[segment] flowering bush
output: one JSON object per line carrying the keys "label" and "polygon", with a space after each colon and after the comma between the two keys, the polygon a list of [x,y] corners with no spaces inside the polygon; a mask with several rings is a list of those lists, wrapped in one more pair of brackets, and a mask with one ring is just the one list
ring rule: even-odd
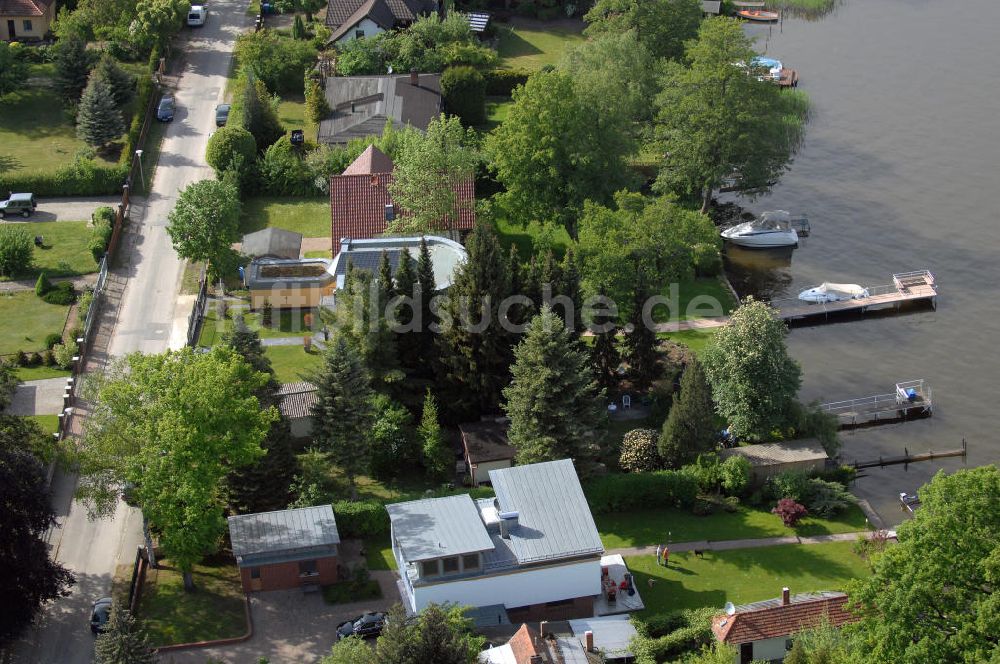
{"label": "flowering bush", "polygon": [[808,510],[802,505],[789,498],[784,498],[779,500],[775,508],[772,509],[772,513],[777,514],[782,520],[785,526],[794,527],[804,516],[808,515]]}

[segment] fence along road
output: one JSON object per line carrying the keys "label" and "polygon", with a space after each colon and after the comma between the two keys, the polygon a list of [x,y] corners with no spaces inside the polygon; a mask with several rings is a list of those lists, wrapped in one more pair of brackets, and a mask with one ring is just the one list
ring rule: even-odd
{"label": "fence along road", "polygon": [[[203,160],[208,134],[214,130],[214,106],[222,99],[236,35],[248,26],[244,3],[233,0],[213,1],[206,26],[194,29],[186,28],[177,42],[183,58],[183,71],[173,92],[177,102],[177,115],[166,131],[151,192],[136,191],[132,194],[148,197],[143,215],[134,214],[119,251],[119,266],[111,271],[111,278],[124,283],[117,323],[110,332],[109,354],[116,357],[133,351],[153,353],[185,345],[188,310],[176,301],[183,269],[166,232],[167,216],[180,189],[190,183],[214,176]],[[53,481],[53,498],[60,524],[51,534],[52,554],[78,576],[72,595],[51,603],[36,627],[4,655],[3,662],[89,664],[93,657],[93,638],[89,628],[90,605],[96,598],[109,595],[117,564],[130,564],[137,544],[141,542],[141,519],[138,512],[121,504],[113,518],[89,521],[84,507],[72,499],[77,477],[57,473]]]}

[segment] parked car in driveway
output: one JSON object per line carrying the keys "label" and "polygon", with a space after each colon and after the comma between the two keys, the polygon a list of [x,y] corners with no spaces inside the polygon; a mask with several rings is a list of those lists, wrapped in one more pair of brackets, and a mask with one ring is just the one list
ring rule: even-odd
{"label": "parked car in driveway", "polygon": [[11,192],[9,196],[6,200],[0,200],[0,218],[4,218],[8,215],[20,214],[23,217],[29,217],[37,207],[37,203],[32,193],[15,193]]}
{"label": "parked car in driveway", "polygon": [[216,106],[215,113],[215,120],[217,128],[225,126],[228,120],[231,104],[220,104]]}
{"label": "parked car in driveway", "polygon": [[193,27],[203,26],[206,22],[208,10],[207,5],[192,5],[189,10],[187,17],[187,25]]}
{"label": "parked car in driveway", "polygon": [[108,597],[97,599],[93,604],[90,622],[90,626],[92,633],[96,634],[106,632],[112,603],[112,598]]}
{"label": "parked car in driveway", "polygon": [[159,121],[170,121],[173,119],[175,110],[175,102],[173,96],[164,96],[160,102],[157,109],[156,116]]}
{"label": "parked car in driveway", "polygon": [[351,636],[358,636],[364,638],[376,637],[381,634],[386,622],[386,614],[381,612],[367,612],[362,615],[338,625],[337,632],[338,641]]}

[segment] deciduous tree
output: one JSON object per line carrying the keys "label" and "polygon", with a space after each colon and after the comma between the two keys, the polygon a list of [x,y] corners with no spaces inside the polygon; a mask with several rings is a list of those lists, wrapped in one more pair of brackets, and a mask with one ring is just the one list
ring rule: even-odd
{"label": "deciduous tree", "polygon": [[718,428],[716,424],[715,404],[712,399],[712,392],[703,368],[700,362],[692,356],[681,378],[679,394],[675,399],[664,425],[659,441],[659,452],[668,465],[677,468],[695,459],[699,454],[713,450],[718,439]]}
{"label": "deciduous tree", "polygon": [[235,124],[227,125],[213,133],[209,139],[206,151],[206,160],[215,171],[217,179],[221,179],[224,173],[236,166],[236,159],[241,158],[243,164],[252,164],[256,158],[257,147],[254,137],[247,129]]}
{"label": "deciduous tree", "polygon": [[95,74],[91,75],[80,99],[77,115],[77,136],[91,146],[101,148],[121,136],[125,129],[124,121],[120,110],[116,103],[112,89],[107,80]]}
{"label": "deciduous tree", "polygon": [[785,342],[787,328],[768,304],[748,298],[731,316],[729,324],[719,330],[703,357],[705,372],[711,385],[717,413],[724,417],[732,433],[741,439],[754,440],[765,439],[773,430],[786,422],[801,382],[801,369],[788,354]]}
{"label": "deciduous tree", "polygon": [[593,379],[586,353],[573,342],[562,321],[549,307],[543,307],[540,314],[533,318],[523,339],[514,350],[515,362],[511,368],[512,382],[503,392],[506,401],[505,410],[511,421],[508,436],[510,443],[517,451],[517,459],[520,464],[571,458],[577,459],[578,463],[593,457],[596,432],[603,424],[603,395]]}
{"label": "deciduous tree", "polygon": [[737,174],[741,190],[748,193],[765,191],[785,169],[802,140],[808,105],[805,97],[797,92],[786,94],[770,81],[759,79],[749,66],[756,54],[737,20],[725,16],[705,19],[686,55],[689,66],[670,62],[663,78],[663,90],[657,98],[658,114],[656,131],[664,157],[655,188],[701,200],[703,212],[707,210],[713,192],[727,178]]}
{"label": "deciduous tree", "polygon": [[169,213],[167,231],[179,256],[194,261],[210,261],[219,275],[229,263],[232,252],[231,246],[239,237],[239,218],[241,206],[237,190],[231,183],[214,180],[200,180],[189,185],[179,194],[174,209]]}
{"label": "deciduous tree", "polygon": [[421,441],[423,463],[429,477],[441,482],[454,474],[454,454],[444,437],[439,423],[437,401],[429,389],[425,396],[421,421],[418,432]]}
{"label": "deciduous tree", "polygon": [[127,492],[130,502],[141,508],[170,558],[184,574],[185,589],[193,589],[192,567],[204,556],[215,551],[226,526],[223,514],[223,481],[233,468],[251,463],[263,454],[260,445],[278,415],[275,408],[262,409],[255,394],[268,382],[268,376],[255,371],[229,347],[219,345],[207,353],[197,353],[191,348],[154,355],[131,354],[115,362],[105,374],[93,380],[87,394],[92,406],[85,427],[78,494],[92,513],[108,514],[116,507],[120,493]]}
{"label": "deciduous tree", "polygon": [[873,575],[849,585],[850,605],[862,618],[851,630],[858,636],[870,662],[912,664],[934,661],[944,664],[968,664],[1000,661],[999,624],[997,614],[1000,598],[1000,511],[1000,473],[995,464],[946,474],[942,470],[918,492],[922,503],[912,519],[898,526],[898,543],[873,558]]}
{"label": "deciduous tree", "polygon": [[657,58],[678,59],[683,55],[685,43],[696,36],[702,17],[702,8],[699,0],[598,0],[584,18],[589,24],[584,32],[589,36],[616,35],[634,33],[640,42]]}
{"label": "deciduous tree", "polygon": [[0,42],[0,100],[2,100],[5,96],[22,88],[27,77],[27,64],[19,54],[20,46],[14,47],[6,42]]}

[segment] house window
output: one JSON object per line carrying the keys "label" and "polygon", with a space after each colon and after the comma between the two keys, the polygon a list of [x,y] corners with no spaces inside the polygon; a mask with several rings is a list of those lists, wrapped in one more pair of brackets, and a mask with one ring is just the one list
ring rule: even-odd
{"label": "house window", "polygon": [[450,557],[442,559],[443,567],[443,574],[451,574],[459,572],[459,561],[458,557]]}
{"label": "house window", "polygon": [[439,573],[439,560],[432,560],[430,561],[420,561],[420,577],[426,577],[437,576]]}
{"label": "house window", "polygon": [[463,555],[462,558],[463,569],[466,571],[478,570],[480,567],[480,563],[478,554],[472,554],[470,555]]}
{"label": "house window", "polygon": [[557,601],[547,602],[546,605],[547,608],[552,608],[568,606],[572,605],[574,603],[574,599],[569,599],[561,600]]}
{"label": "house window", "polygon": [[261,578],[261,572],[259,567],[250,567],[250,578],[255,580]]}
{"label": "house window", "polygon": [[358,39],[362,39],[366,37],[366,32],[362,29],[359,29],[355,30],[355,38]]}
{"label": "house window", "polygon": [[317,563],[316,560],[309,560],[305,561],[299,561],[299,576],[313,576],[318,575]]}
{"label": "house window", "polygon": [[29,32],[33,31],[32,21],[30,20],[23,20],[23,29],[25,32]]}

